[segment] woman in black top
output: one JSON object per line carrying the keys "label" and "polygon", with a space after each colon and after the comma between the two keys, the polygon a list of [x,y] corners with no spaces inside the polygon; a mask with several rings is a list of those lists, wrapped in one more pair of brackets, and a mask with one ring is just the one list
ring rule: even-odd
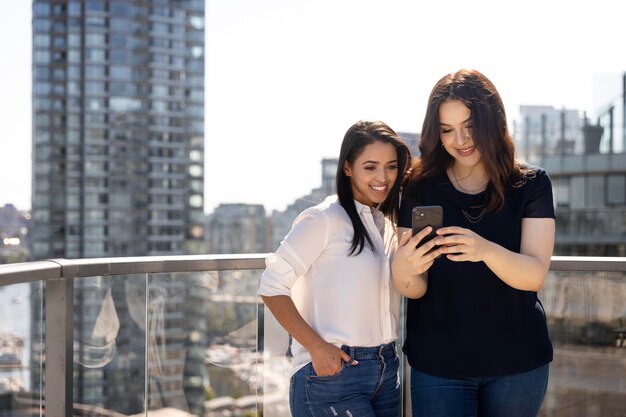
{"label": "woman in black top", "polygon": [[411,238],[409,231],[403,234],[392,264],[393,284],[398,291],[409,298],[406,323],[407,337],[403,349],[411,366],[411,387],[413,416],[451,416],[528,417],[537,415],[547,387],[548,365],[552,358],[552,347],[548,334],[544,310],[537,296],[547,274],[554,245],[555,226],[551,184],[545,170],[516,162],[513,140],[508,131],[504,107],[495,86],[479,71],[462,70],[443,77],[434,87],[430,96],[419,145],[421,156],[414,162],[411,177],[403,192],[399,221],[400,228],[411,228],[411,210],[418,205],[441,205],[443,209],[443,225],[436,237],[418,248],[417,243],[430,231],[426,228]]}

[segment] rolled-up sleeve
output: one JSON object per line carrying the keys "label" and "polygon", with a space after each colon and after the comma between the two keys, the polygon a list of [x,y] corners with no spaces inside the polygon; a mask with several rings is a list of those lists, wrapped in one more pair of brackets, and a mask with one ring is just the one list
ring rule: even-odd
{"label": "rolled-up sleeve", "polygon": [[291,295],[291,289],[297,279],[306,273],[314,261],[320,256],[327,244],[329,224],[327,214],[321,210],[312,208],[304,211],[295,219],[291,230],[283,240],[276,253],[271,254],[265,259],[266,267],[261,277],[258,294],[264,296]]}

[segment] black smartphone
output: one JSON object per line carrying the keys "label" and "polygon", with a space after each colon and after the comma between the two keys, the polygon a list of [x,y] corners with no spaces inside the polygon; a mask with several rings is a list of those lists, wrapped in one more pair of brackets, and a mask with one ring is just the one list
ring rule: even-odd
{"label": "black smartphone", "polygon": [[442,206],[435,205],[433,206],[417,206],[412,209],[412,235],[416,234],[424,228],[428,226],[431,226],[433,230],[424,238],[418,243],[417,248],[436,236],[436,230],[442,227],[443,217],[443,210]]}

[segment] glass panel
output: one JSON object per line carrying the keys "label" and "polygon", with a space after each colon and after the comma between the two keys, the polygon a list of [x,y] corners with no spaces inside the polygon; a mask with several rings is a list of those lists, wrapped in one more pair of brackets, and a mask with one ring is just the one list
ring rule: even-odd
{"label": "glass panel", "polygon": [[263,354],[263,391],[264,397],[262,415],[267,416],[286,417],[290,417],[289,400],[289,387],[291,368],[291,361],[290,340],[289,336],[272,314],[269,309],[263,307],[263,344],[262,348]]}
{"label": "glass panel", "polygon": [[626,398],[626,305],[626,273],[622,272],[551,272],[548,277],[540,294],[548,319],[548,324],[554,348],[554,360],[551,365],[548,391],[543,406],[541,416],[566,415],[576,417],[594,417],[618,415],[625,410]]}
{"label": "glass panel", "polygon": [[43,378],[39,377],[43,374],[43,351],[44,341],[42,317],[42,290],[43,282],[37,282],[32,284],[26,283],[4,286],[0,286],[0,415],[24,415],[19,410],[42,410]]}
{"label": "glass panel", "polygon": [[74,407],[100,407],[127,415],[139,414],[145,412],[145,382],[146,322],[145,318],[146,304],[146,274],[108,277],[100,276],[76,279],[74,289]]}
{"label": "glass panel", "polygon": [[153,274],[149,276],[147,309],[148,389],[148,410],[155,410],[171,407],[200,416],[256,416],[262,382],[259,378],[257,367],[259,360],[257,345],[258,332],[257,315],[259,306],[256,294],[260,271],[222,271],[224,272]]}

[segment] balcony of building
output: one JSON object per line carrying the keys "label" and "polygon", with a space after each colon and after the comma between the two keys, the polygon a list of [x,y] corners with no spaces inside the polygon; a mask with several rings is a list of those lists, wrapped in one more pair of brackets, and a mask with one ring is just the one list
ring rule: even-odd
{"label": "balcony of building", "polygon": [[[70,260],[60,259],[0,266],[0,416],[142,416],[179,417],[250,416],[288,417],[289,355],[288,338],[264,307],[256,291],[264,263],[264,254],[244,255],[111,258]],[[547,316],[555,351],[548,392],[540,415],[544,417],[553,416],[617,417],[626,415],[626,258],[553,257],[548,278],[540,294]],[[402,369],[402,382],[406,384],[406,367]]]}

